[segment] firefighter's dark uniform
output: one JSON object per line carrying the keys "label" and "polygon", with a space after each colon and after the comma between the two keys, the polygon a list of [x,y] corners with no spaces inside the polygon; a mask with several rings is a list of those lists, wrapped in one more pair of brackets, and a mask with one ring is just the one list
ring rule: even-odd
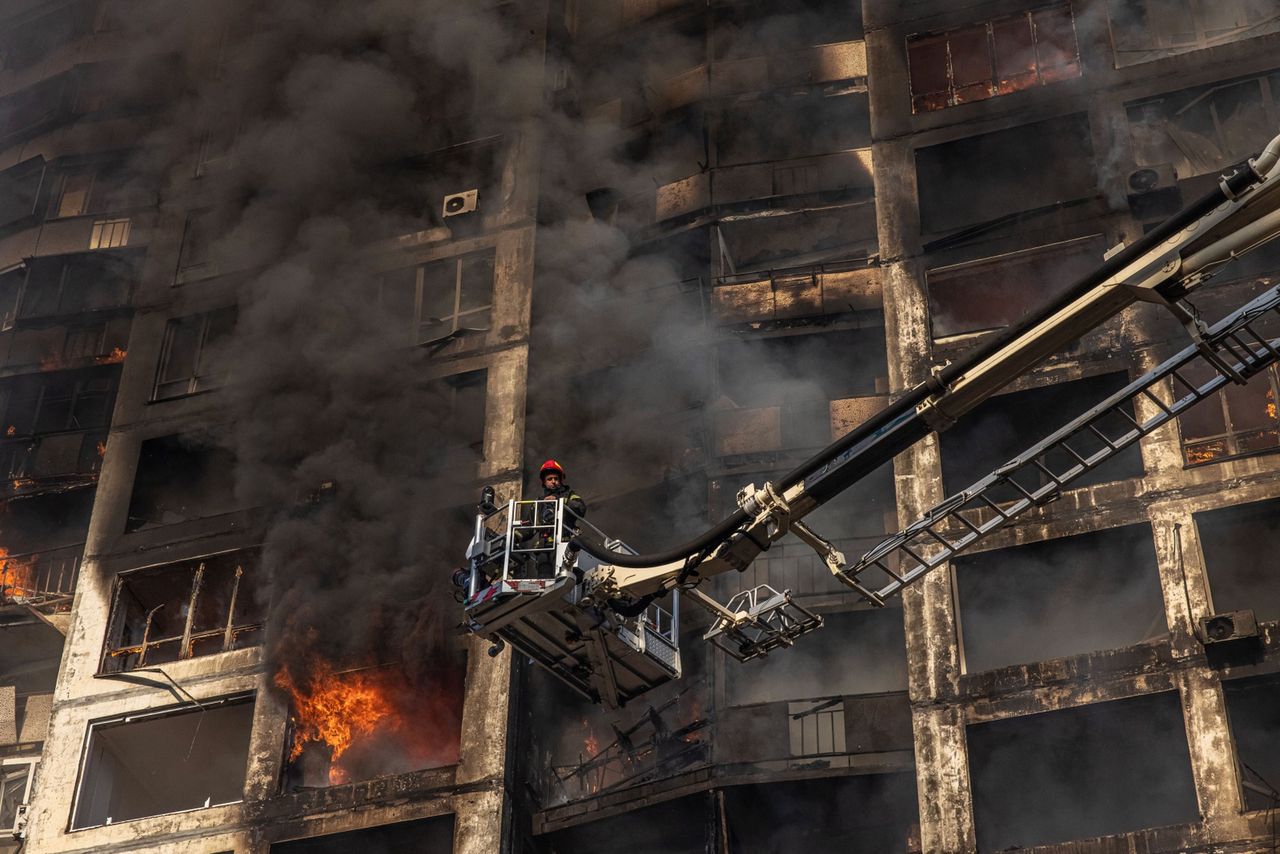
{"label": "firefighter's dark uniform", "polygon": [[[578,519],[585,518],[587,510],[585,501],[564,482],[554,489],[544,488],[542,499],[563,499],[565,511],[563,518],[564,531],[563,535],[566,539],[573,534]],[[535,559],[534,573],[536,577],[547,578],[554,576],[557,568],[553,564],[554,559],[551,552],[539,552]],[[542,511],[547,516],[539,520],[541,524],[548,524],[554,521],[553,510],[549,507]],[[541,538],[546,547],[551,547],[551,537],[544,533]]]}

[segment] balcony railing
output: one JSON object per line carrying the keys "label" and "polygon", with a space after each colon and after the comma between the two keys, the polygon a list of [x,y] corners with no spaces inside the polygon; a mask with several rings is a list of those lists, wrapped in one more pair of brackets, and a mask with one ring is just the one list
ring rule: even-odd
{"label": "balcony railing", "polygon": [[83,551],[83,543],[44,551],[11,555],[6,553],[0,556],[0,604],[21,604],[36,607],[68,608],[76,587]]}

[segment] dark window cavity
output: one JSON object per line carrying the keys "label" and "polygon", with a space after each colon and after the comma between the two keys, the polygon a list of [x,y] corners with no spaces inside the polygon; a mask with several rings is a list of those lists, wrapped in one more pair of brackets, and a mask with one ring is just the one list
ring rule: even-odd
{"label": "dark window cavity", "polygon": [[1125,647],[1165,636],[1167,627],[1151,529],[1145,525],[1135,525],[960,557],[954,562],[965,668],[970,673],[1091,652]]}
{"label": "dark window cavity", "polygon": [[1195,514],[1195,521],[1204,556],[1214,611],[1219,613],[1252,608],[1258,620],[1280,620],[1280,589],[1272,563],[1264,556],[1275,555],[1280,548],[1280,501],[1267,501],[1217,509]]}
{"label": "dark window cavity", "polygon": [[[1228,383],[1214,394],[1179,416],[1184,462],[1189,466],[1218,462],[1226,459],[1274,451],[1280,447],[1280,419],[1277,415],[1277,369],[1273,366],[1252,377],[1246,385]],[[1214,377],[1214,370],[1201,360],[1196,360],[1178,372],[1186,381],[1199,386]],[[1179,383],[1175,387],[1180,396],[1187,391]]]}
{"label": "dark window cavity", "polygon": [[254,705],[252,696],[202,701],[201,708],[186,707],[175,711],[132,714],[91,723],[70,829],[75,830],[138,818],[233,803],[242,800]]}
{"label": "dark window cavity", "polygon": [[1198,812],[1180,703],[1175,691],[968,726],[967,733],[975,828],[979,850],[990,852],[1198,821]]}
{"label": "dark window cavity", "polygon": [[1116,67],[1122,67],[1280,31],[1280,14],[1271,0],[1109,0],[1108,4]]}
{"label": "dark window cavity", "polygon": [[926,234],[934,234],[1095,196],[1096,192],[1092,147],[1087,116],[1075,114],[920,149],[916,154],[922,230]]}
{"label": "dark window cavity", "polygon": [[[971,485],[1055,430],[1102,401],[1129,383],[1124,373],[1112,373],[1090,378],[997,396],[978,406],[954,427],[940,434],[943,481],[947,494],[953,494]],[[1139,447],[1134,444],[1069,484],[1069,489],[1140,476],[1144,473]],[[1068,444],[1085,458],[1102,448],[1101,442],[1090,435],[1072,439]],[[1118,436],[1131,429],[1131,424],[1115,415],[1114,423],[1105,418],[1099,428],[1109,436]],[[1049,467],[1057,473],[1074,466],[1074,460],[1064,451],[1049,456]],[[1011,500],[1021,495],[1008,485],[989,494],[995,500]],[[1037,488],[1047,481],[1020,483],[1025,487]]]}
{"label": "dark window cavity", "polygon": [[347,832],[271,844],[269,851],[273,854],[346,854],[357,851],[367,854],[390,854],[394,852],[421,852],[425,854],[448,854],[453,851],[454,817],[447,815],[412,821],[400,822]]}
{"label": "dark window cavity", "polygon": [[195,437],[175,434],[146,440],[142,444],[129,507],[126,533],[158,525],[176,523],[225,513],[237,508],[234,492],[235,457],[230,451],[209,444]]}
{"label": "dark window cavity", "polygon": [[260,642],[262,615],[259,601],[257,555],[245,552],[235,552],[182,563],[124,573],[118,577],[102,667],[103,672],[119,672],[246,647]]}
{"label": "dark window cavity", "polygon": [[1246,810],[1272,810],[1280,806],[1280,673],[1226,680],[1222,683],[1243,791],[1243,799]]}

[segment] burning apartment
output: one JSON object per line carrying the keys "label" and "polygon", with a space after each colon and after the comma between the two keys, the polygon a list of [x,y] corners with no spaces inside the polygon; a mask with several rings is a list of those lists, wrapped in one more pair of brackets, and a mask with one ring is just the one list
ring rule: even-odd
{"label": "burning apartment", "polygon": [[[14,0],[0,11],[0,532],[0,851],[297,854],[359,850],[513,854],[1065,851],[1255,851],[1270,845],[1280,793],[1280,590],[1267,557],[1280,543],[1280,423],[1275,366],[1223,388],[878,607],[872,608],[795,537],[700,588],[719,603],[760,584],[784,591],[823,627],[749,662],[702,639],[714,620],[687,600],[664,627],[679,646],[683,675],[612,709],[589,701],[520,652],[466,633],[450,575],[462,563],[482,487],[502,501],[539,494],[536,465],[561,460],[595,527],[645,553],[686,541],[732,513],[741,487],[775,480],[1023,318],[1207,190],[1280,131],[1280,6],[1273,0],[1067,0],[1034,3],[852,0],[576,0],[166,3],[153,0]],[[814,528],[853,558],[1183,349],[1188,333],[1158,305],[1128,307],[956,423],[881,464],[809,517]],[[1280,254],[1266,246],[1224,267],[1193,301],[1210,323],[1278,281]],[[1037,484],[1003,484],[991,504],[1005,508]]]}

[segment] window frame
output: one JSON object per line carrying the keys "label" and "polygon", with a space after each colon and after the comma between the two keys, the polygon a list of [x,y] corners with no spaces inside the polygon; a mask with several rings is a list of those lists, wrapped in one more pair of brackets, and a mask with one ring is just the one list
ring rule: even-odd
{"label": "window frame", "polygon": [[[435,343],[461,332],[486,333],[492,329],[492,313],[494,309],[494,287],[496,283],[496,251],[492,248],[449,257],[419,265],[415,271],[414,322],[414,343],[419,345]],[[428,268],[453,265],[453,291],[452,313],[435,319],[437,323],[433,324],[430,319],[422,316],[427,302]],[[464,310],[461,307],[465,271],[469,262],[487,261],[490,269],[488,288],[488,302],[481,306]],[[489,324],[482,328],[472,327],[463,325],[465,318],[482,314],[488,316]],[[433,326],[438,328],[429,335],[425,330]]]}
{"label": "window frame", "polygon": [[[1275,365],[1267,367],[1262,374],[1250,378],[1250,385],[1265,376],[1269,381],[1269,394],[1264,392],[1263,399],[1269,401],[1266,405],[1270,415],[1276,422],[1274,427],[1253,427],[1236,429],[1232,423],[1230,401],[1226,394],[1233,388],[1229,385],[1214,392],[1214,398],[1219,406],[1225,431],[1202,437],[1196,436],[1189,439],[1181,418],[1178,419],[1179,443],[1182,454],[1184,470],[1252,456],[1280,452],[1280,419],[1277,415],[1277,406],[1280,401],[1280,376]],[[1277,435],[1276,443],[1267,447],[1242,448],[1240,442],[1242,437],[1253,435],[1259,436],[1273,430]],[[1196,450],[1218,442],[1222,443],[1222,451],[1201,458],[1191,459]],[[1176,383],[1175,390],[1178,394],[1185,393],[1180,383]],[[1207,398],[1201,405],[1208,406]]]}
{"label": "window frame", "polygon": [[[180,646],[177,662],[190,660],[262,645],[261,633],[265,625],[265,615],[256,622],[237,624],[235,619],[244,581],[250,570],[261,571],[261,553],[252,549],[236,549],[205,556],[192,560],[142,567],[118,573],[113,581],[111,608],[97,672],[99,676],[124,674],[147,668],[147,651],[177,642]],[[156,608],[148,615],[141,643],[113,645],[117,632],[123,632],[123,597],[131,577],[155,576],[188,571],[192,574],[182,634],[156,639],[149,638],[150,624]],[[234,578],[226,611],[226,619],[219,629],[194,631],[207,562],[238,554],[241,558],[229,562],[234,564]],[[214,639],[219,635],[223,637],[222,648],[198,653],[194,652],[195,641]],[[252,631],[259,632],[258,643],[242,645],[236,643],[239,634]],[[129,666],[127,658],[136,654],[139,659]]]}
{"label": "window frame", "polygon": [[[199,314],[170,318],[167,322],[160,355],[151,392],[150,403],[182,398],[219,389],[227,383],[230,370],[224,366],[220,371],[201,373],[202,361],[206,356],[210,339],[209,335],[215,317],[225,312],[231,315],[233,329],[238,317],[237,305],[219,307]],[[181,322],[199,317],[200,323],[199,339],[196,343],[191,373],[189,377],[164,380],[165,371],[173,354],[173,349]],[[161,393],[161,386],[168,386],[184,382],[186,386],[185,390],[174,393]]]}
{"label": "window frame", "polygon": [[[912,34],[907,37],[905,50],[908,70],[908,86],[913,115],[939,111],[951,107],[1001,96],[1083,76],[1083,66],[1080,54],[1078,30],[1074,10],[1070,2],[1045,5],[940,31]],[[1002,91],[1003,85],[999,67],[1000,55],[997,48],[996,29],[1020,18],[1024,18],[1034,55],[1034,68],[1025,70],[1022,74],[1034,74],[1034,82]],[[1071,26],[1074,54],[1065,64],[1049,65],[1042,60],[1041,45],[1049,43],[1040,38],[1037,16],[1045,13],[1065,11]],[[979,30],[983,29],[989,77],[980,80],[957,83],[952,47],[953,38]],[[944,46],[946,90],[917,92],[912,81],[912,49],[937,44]],[[974,90],[962,97],[959,90]],[[933,102],[938,96],[943,96],[942,103]],[[985,92],[974,87],[985,86]],[[974,56],[974,63],[982,58]]]}

